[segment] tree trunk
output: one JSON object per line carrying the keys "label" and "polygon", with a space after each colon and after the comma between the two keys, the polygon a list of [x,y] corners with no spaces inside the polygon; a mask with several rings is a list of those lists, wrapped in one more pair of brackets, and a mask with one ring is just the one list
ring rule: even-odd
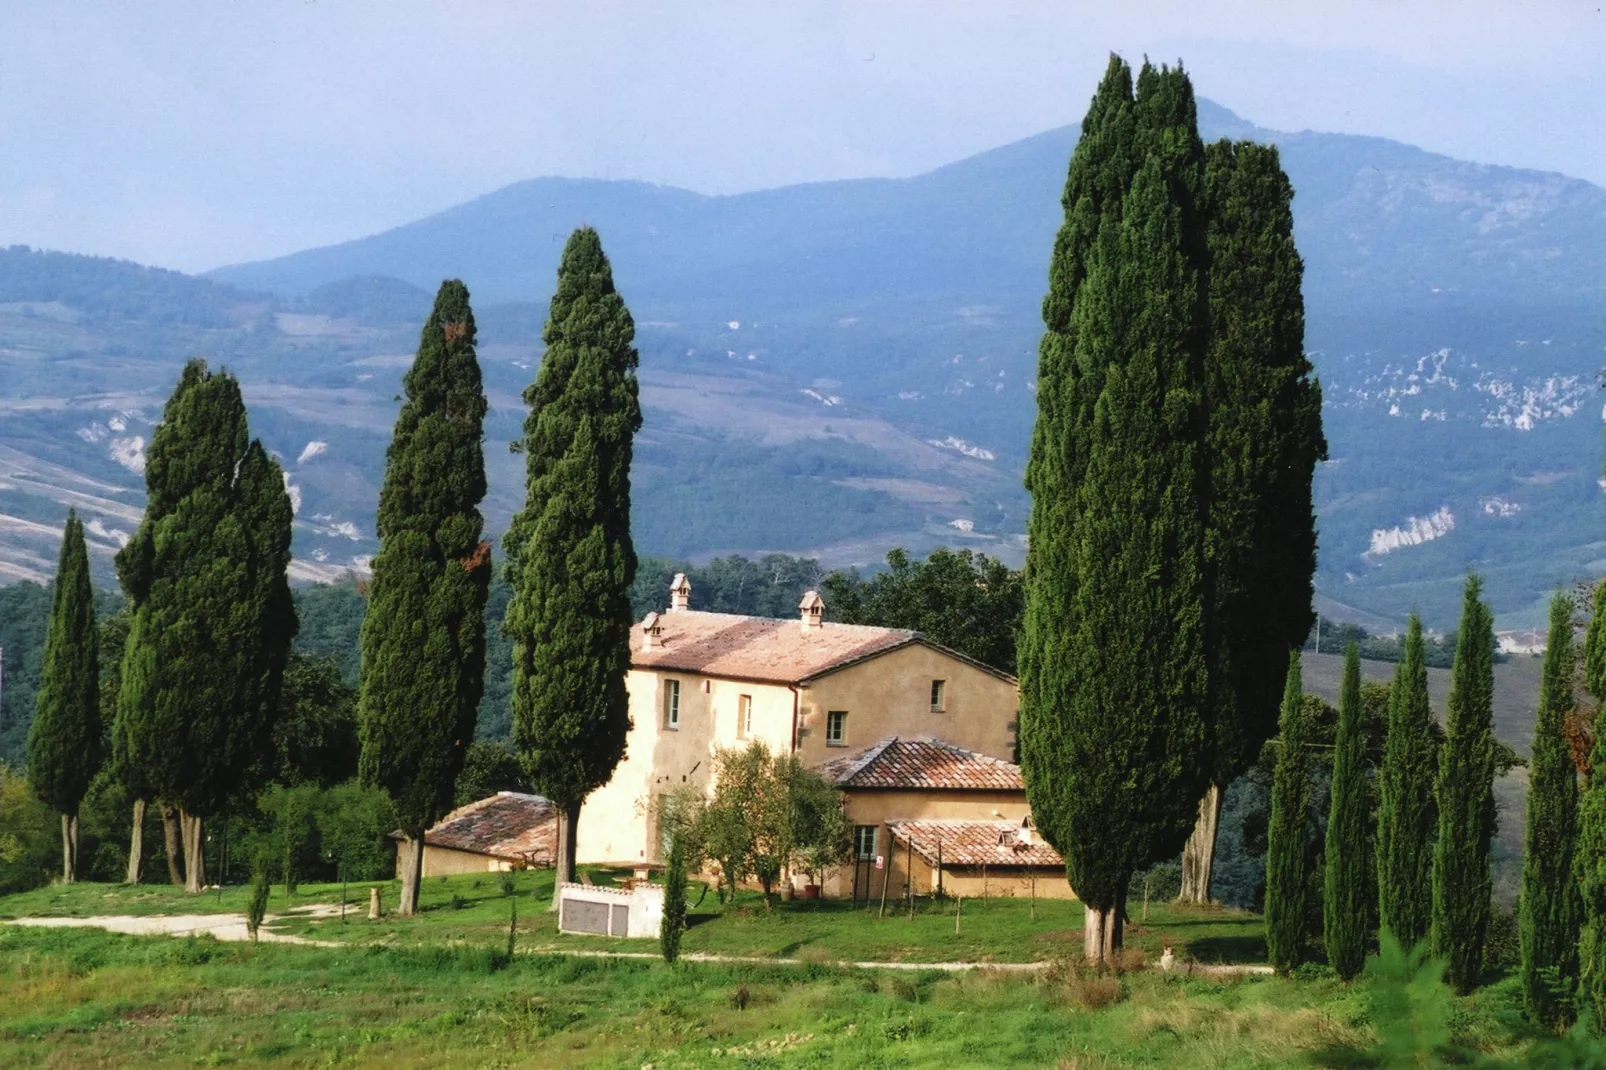
{"label": "tree trunk", "polygon": [[183,835],[185,863],[185,888],[188,893],[199,894],[205,887],[203,842],[202,835],[202,818],[198,815],[192,815],[180,810],[180,824]]}
{"label": "tree trunk", "polygon": [[64,813],[61,815],[62,825],[63,863],[63,883],[71,884],[76,880],[77,870],[77,816]]}
{"label": "tree trunk", "polygon": [[143,850],[143,828],[146,814],[147,802],[143,799],[136,799],[133,804],[133,816],[125,883],[136,884],[140,882]]}
{"label": "tree trunk", "polygon": [[1110,911],[1097,908],[1091,905],[1084,905],[1084,958],[1090,962],[1100,962],[1104,960],[1106,943],[1105,934],[1109,919]]}
{"label": "tree trunk", "polygon": [[412,830],[401,858],[400,865],[401,892],[397,912],[398,916],[412,916],[417,912],[422,875],[424,836],[423,830]]}
{"label": "tree trunk", "polygon": [[161,811],[164,828],[164,840],[170,883],[181,888],[184,884],[183,865],[183,850],[179,826],[178,810],[165,803],[161,803]]}
{"label": "tree trunk", "polygon": [[559,810],[557,830],[557,851],[554,894],[549,910],[558,910],[561,895],[561,883],[576,881],[576,862],[577,828],[581,806],[577,803]]}
{"label": "tree trunk", "polygon": [[1101,909],[1085,904],[1084,939],[1084,957],[1091,962],[1109,962],[1124,944],[1125,895],[1123,893],[1111,908]]}
{"label": "tree trunk", "polygon": [[1209,904],[1214,854],[1224,793],[1222,785],[1212,784],[1200,801],[1196,825],[1185,846],[1182,858],[1182,883],[1178,901],[1195,905]]}

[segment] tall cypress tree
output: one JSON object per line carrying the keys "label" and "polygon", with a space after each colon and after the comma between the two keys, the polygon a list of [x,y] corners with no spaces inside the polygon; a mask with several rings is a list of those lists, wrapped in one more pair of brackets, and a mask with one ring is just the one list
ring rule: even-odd
{"label": "tall cypress tree", "polygon": [[455,783],[472,737],[483,686],[485,658],[484,615],[491,572],[489,543],[482,540],[483,521],[479,507],[487,489],[482,444],[486,406],[476,351],[476,329],[466,287],[455,279],[441,284],[414,361],[404,378],[404,402],[395,425],[377,515],[380,543],[361,632],[362,661],[359,715],[361,777],[390,794],[409,849],[401,867],[402,889],[398,913],[410,916],[417,908],[425,830],[451,809]]}
{"label": "tall cypress tree", "polygon": [[[1593,729],[1593,743],[1586,782],[1580,803],[1575,868],[1584,914],[1580,977],[1583,996],[1592,1011],[1592,1023],[1597,1034],[1606,1034],[1606,775],[1598,771],[1606,770],[1606,719],[1597,712]],[[1584,655],[1584,680],[1587,691],[1600,703],[1599,709],[1606,710],[1606,581],[1597,581],[1593,595],[1592,615],[1586,632]]]}
{"label": "tall cypress tree", "polygon": [[1360,973],[1364,960],[1369,908],[1365,884],[1368,871],[1365,856],[1367,848],[1367,788],[1365,780],[1365,733],[1363,724],[1358,647],[1352,642],[1346,647],[1330,791],[1330,808],[1326,836],[1324,898],[1324,929],[1328,961],[1342,980],[1349,981]]}
{"label": "tall cypress tree", "polygon": [[1273,781],[1267,837],[1266,884],[1264,915],[1269,962],[1280,971],[1287,972],[1299,964],[1304,943],[1306,910],[1307,864],[1306,813],[1309,801],[1309,779],[1306,750],[1308,733],[1304,709],[1300,656],[1297,648],[1289,657],[1280,718],[1279,746]]}
{"label": "tall cypress tree", "polygon": [[537,377],[524,394],[530,409],[522,443],[526,461],[526,501],[505,538],[512,595],[504,627],[514,644],[513,693],[514,740],[533,785],[560,808],[559,880],[573,880],[578,819],[585,797],[608,781],[623,755],[630,722],[626,689],[632,612],[628,594],[637,566],[630,530],[630,475],[634,434],[641,426],[633,320],[616,287],[597,232],[586,226],[575,231],[565,245],[543,338],[546,348]]}
{"label": "tall cypress tree", "polygon": [[60,553],[35,715],[28,737],[28,777],[38,798],[62,814],[64,883],[75,881],[78,867],[78,808],[102,762],[98,637],[89,567],[82,525],[74,510],[69,511]]}
{"label": "tall cypress tree", "polygon": [[1210,336],[1205,379],[1211,495],[1206,543],[1213,635],[1210,646],[1211,777],[1195,829],[1184,852],[1182,900],[1207,902],[1224,787],[1255,763],[1264,742],[1277,731],[1281,677],[1289,648],[1300,646],[1311,631],[1316,535],[1311,486],[1315,463],[1327,455],[1321,423],[1321,392],[1303,348],[1302,260],[1294,244],[1291,187],[1274,146],[1222,140],[1205,150],[1205,198],[1210,262],[1208,284]]}
{"label": "tall cypress tree", "polygon": [[1144,67],[1130,96],[1126,66],[1116,60],[1096,96],[1068,178],[1066,223],[1056,244],[1039,371],[1039,418],[1026,480],[1033,497],[1026,619],[1022,639],[1022,755],[1029,796],[1045,837],[1066,857],[1068,878],[1086,909],[1084,952],[1096,959],[1119,947],[1126,889],[1133,871],[1178,851],[1192,828],[1204,782],[1206,681],[1205,504],[1208,498],[1202,397],[1206,308],[1203,291],[1205,246],[1200,209],[1202,156],[1191,84],[1182,70]]}
{"label": "tall cypress tree", "polygon": [[1380,804],[1376,848],[1380,923],[1408,950],[1427,938],[1431,930],[1433,846],[1437,830],[1435,783],[1438,756],[1429,697],[1422,625],[1419,616],[1411,614],[1403,654],[1391,689],[1384,758],[1379,775]]}
{"label": "tall cypress tree", "polygon": [[1521,976],[1527,1008],[1537,1019],[1556,1029],[1565,1028],[1574,1018],[1573,1003],[1560,988],[1578,976],[1582,904],[1574,870],[1579,821],[1577,773],[1565,734],[1565,723],[1574,710],[1573,602],[1567,595],[1559,593],[1552,599],[1549,632],[1530,759],[1520,911]]}
{"label": "tall cypress tree", "polygon": [[257,762],[270,730],[282,668],[296,625],[285,582],[292,512],[279,467],[249,435],[239,385],[227,372],[210,373],[202,361],[189,363],[153,437],[147,463],[148,509],[134,537],[118,556],[118,569],[132,612],[119,693],[119,758],[137,764],[144,782],[164,801],[178,806],[182,817],[186,887],[199,892],[204,881],[201,818],[221,812],[240,795],[244,778]]}
{"label": "tall cypress tree", "polygon": [[1491,894],[1490,842],[1494,832],[1495,813],[1493,796],[1494,754],[1492,722],[1494,642],[1492,614],[1481,600],[1481,580],[1474,574],[1467,579],[1452,674],[1444,743],[1441,749],[1437,787],[1439,826],[1434,855],[1432,937],[1433,954],[1447,960],[1447,979],[1459,994],[1475,988],[1481,976]]}

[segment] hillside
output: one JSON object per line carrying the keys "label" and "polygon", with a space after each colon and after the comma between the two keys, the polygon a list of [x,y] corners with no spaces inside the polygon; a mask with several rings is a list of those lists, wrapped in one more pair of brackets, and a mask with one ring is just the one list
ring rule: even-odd
{"label": "hillside", "polygon": [[[241,373],[257,430],[287,459],[298,494],[298,576],[327,575],[372,553],[372,511],[397,385],[434,287],[443,276],[463,277],[474,295],[492,408],[487,434],[493,532],[519,502],[519,465],[499,445],[516,435],[562,237],[578,222],[599,226],[638,324],[646,416],[637,471],[635,524],[643,551],[682,554],[776,550],[815,553],[831,564],[875,562],[888,546],[963,542],[1018,561],[1027,503],[1019,482],[1032,417],[1038,310],[1074,128],[1060,128],[909,179],[830,182],[718,198],[644,183],[544,178],[523,182],[380,235],[192,278],[104,261],[0,252],[0,406],[7,432],[0,440],[0,572],[36,576],[47,568],[63,502],[79,501],[101,522],[103,552],[138,514],[138,452],[183,356],[201,352]],[[1278,141],[1296,188],[1297,235],[1307,262],[1308,345],[1324,382],[1331,460],[1318,472],[1322,595],[1366,619],[1397,620],[1415,604],[1435,627],[1452,626],[1464,570],[1483,570],[1501,623],[1527,623],[1544,590],[1606,564],[1600,529],[1600,445],[1593,382],[1606,334],[1596,310],[1606,292],[1606,190],[1560,176],[1466,163],[1376,138],[1264,131],[1209,103],[1201,105],[1202,132]],[[101,290],[142,294],[137,301],[100,301]]]}

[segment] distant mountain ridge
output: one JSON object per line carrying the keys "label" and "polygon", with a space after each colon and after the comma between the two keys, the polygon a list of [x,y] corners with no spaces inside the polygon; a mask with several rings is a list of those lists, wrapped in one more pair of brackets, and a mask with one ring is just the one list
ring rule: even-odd
{"label": "distant mountain ridge", "polygon": [[[296,549],[307,577],[361,561],[372,549],[372,507],[399,379],[439,279],[460,276],[473,293],[493,409],[487,439],[493,530],[518,503],[519,469],[497,445],[516,434],[562,239],[580,222],[598,226],[638,325],[647,413],[636,477],[637,536],[646,552],[787,551],[821,553],[829,563],[874,562],[889,545],[966,544],[1018,561],[1027,504],[1019,479],[1032,418],[1040,305],[1075,128],[1068,126],[909,178],[838,181],[718,197],[644,183],[547,178],[521,182],[383,234],[171,282],[183,313],[117,292],[138,286],[93,260],[74,282],[44,254],[0,253],[0,356],[14,373],[0,396],[7,446],[25,434],[31,463],[61,470],[0,486],[0,515],[39,525],[70,499],[61,473],[77,468],[138,498],[127,442],[152,420],[184,354],[205,353],[242,373],[254,423],[287,458],[302,501]],[[1594,371],[1606,360],[1606,190],[1559,175],[1466,163],[1379,138],[1265,131],[1206,101],[1200,104],[1202,134],[1276,141],[1296,189],[1296,234],[1307,265],[1308,347],[1323,379],[1332,459],[1318,474],[1322,593],[1339,604],[1396,621],[1415,604],[1440,628],[1452,625],[1460,577],[1468,567],[1485,572],[1498,611],[1521,617],[1551,585],[1605,570]],[[0,565],[21,536],[0,526]]]}

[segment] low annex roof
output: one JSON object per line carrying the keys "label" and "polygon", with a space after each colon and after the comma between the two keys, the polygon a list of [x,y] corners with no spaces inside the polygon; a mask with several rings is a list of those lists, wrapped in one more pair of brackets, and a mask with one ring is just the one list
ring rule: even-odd
{"label": "low annex roof", "polygon": [[783,684],[799,684],[859,662],[918,642],[1013,682],[1013,678],[930,641],[910,630],[825,622],[804,629],[796,618],[779,619],[679,609],[657,614],[651,623],[654,630],[650,650],[633,641],[631,650],[632,668],[667,670]]}
{"label": "low annex roof", "polygon": [[1018,765],[928,737],[902,738],[894,736],[882,740],[860,753],[826,762],[821,771],[840,788],[1024,791],[1024,783]]}
{"label": "low annex roof", "polygon": [[549,800],[537,795],[504,791],[454,810],[425,833],[425,845],[480,854],[535,865],[552,865],[556,854],[556,807]]}
{"label": "low annex roof", "polygon": [[1063,870],[1064,862],[1055,850],[1033,832],[1028,843],[1019,839],[1019,826],[1009,821],[969,821],[913,820],[890,822],[888,826],[894,842],[909,846],[928,863],[950,866],[1050,867]]}

